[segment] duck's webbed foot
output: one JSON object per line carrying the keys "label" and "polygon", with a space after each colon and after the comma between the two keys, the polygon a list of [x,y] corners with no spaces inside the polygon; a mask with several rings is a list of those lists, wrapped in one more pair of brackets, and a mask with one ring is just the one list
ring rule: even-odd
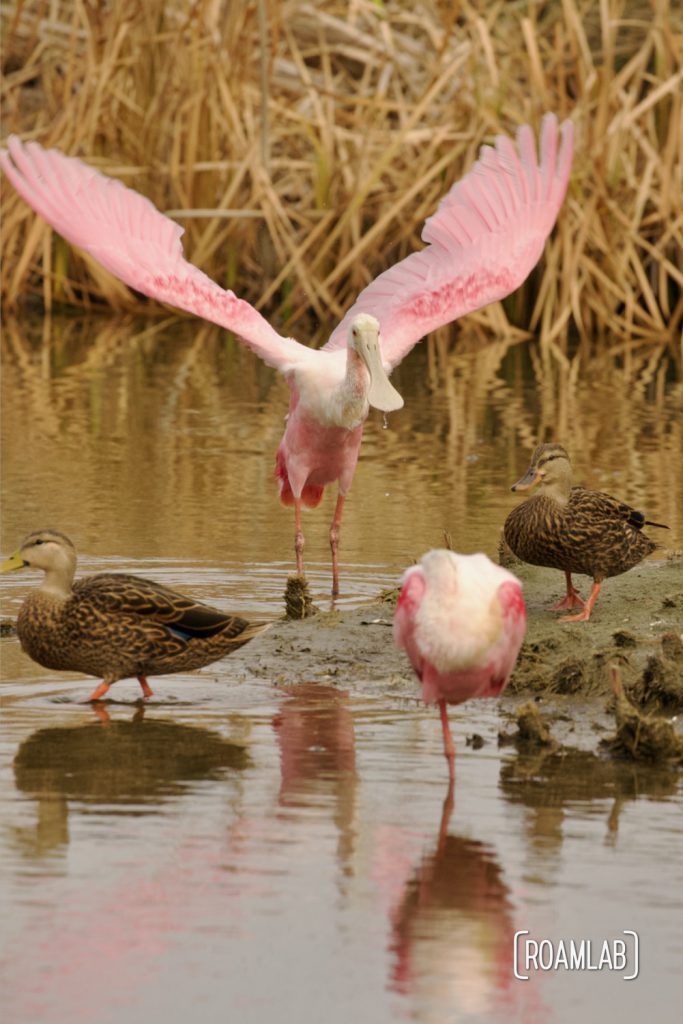
{"label": "duck's webbed foot", "polygon": [[583,606],[582,611],[576,615],[568,616],[563,616],[557,621],[564,622],[573,622],[588,621],[600,591],[601,587],[601,582],[594,582],[589,598],[586,602],[582,602]]}
{"label": "duck's webbed foot", "polygon": [[551,610],[570,610],[577,607],[584,608],[586,604],[574,587],[571,578],[571,574],[566,572],[567,591],[566,596],[554,605]]}

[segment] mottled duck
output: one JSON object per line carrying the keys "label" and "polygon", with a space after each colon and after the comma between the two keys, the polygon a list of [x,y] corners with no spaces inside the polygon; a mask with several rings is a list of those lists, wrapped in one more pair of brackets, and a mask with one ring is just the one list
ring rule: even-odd
{"label": "mottled duck", "polygon": [[57,530],[39,530],[28,535],[17,552],[0,565],[1,572],[27,567],[44,570],[43,584],[27,596],[18,613],[17,631],[24,652],[45,668],[83,672],[103,679],[88,699],[100,700],[115,681],[136,676],[146,699],[153,694],[146,677],[195,670],[227,655],[267,628],[269,624],[252,622],[209,606],[147,579],[123,573],[101,573],[74,581],[77,556],[72,542]]}
{"label": "mottled duck", "polygon": [[[587,621],[596,602],[604,579],[626,572],[657,548],[655,542],[642,533],[642,526],[668,527],[645,519],[645,514],[604,493],[572,485],[572,469],[567,451],[560,444],[540,444],[534,451],[530,466],[522,478],[512,486],[512,491],[526,491],[538,484],[539,492],[511,511],[504,524],[504,539],[517,557],[528,563],[556,568],[565,571],[567,594],[553,609],[582,608],[578,614],[563,616],[560,621]],[[593,579],[591,594],[585,603],[572,584],[572,573],[588,575]]]}

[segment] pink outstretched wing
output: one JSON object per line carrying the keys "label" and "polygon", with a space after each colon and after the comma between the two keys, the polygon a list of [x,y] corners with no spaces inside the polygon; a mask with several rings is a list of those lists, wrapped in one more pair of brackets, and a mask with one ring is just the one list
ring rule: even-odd
{"label": "pink outstretched wing", "polygon": [[428,248],[412,254],[376,278],[360,295],[333,333],[325,348],[335,349],[345,345],[350,320],[359,313],[370,313],[380,321],[383,361],[393,367],[430,331],[512,293],[524,280],[539,259],[566,192],[572,157],[573,125],[567,121],[559,128],[554,114],[545,115],[542,126],[539,165],[531,129],[527,125],[519,129],[516,148],[508,137],[498,136],[495,148],[484,146],[472,170],[446,194],[435,214],[426,221],[422,234]]}
{"label": "pink outstretched wing", "polygon": [[218,285],[184,258],[180,238],[184,229],[163,214],[147,199],[121,183],[102,174],[75,158],[68,157],[56,150],[45,150],[36,143],[23,143],[13,135],[8,142],[9,151],[0,151],[0,164],[14,186],[28,204],[68,241],[87,252],[105,268],[128,285],[152,298],[192,313],[234,332],[269,365],[282,369],[311,351],[292,339],[281,337],[251,305]]}

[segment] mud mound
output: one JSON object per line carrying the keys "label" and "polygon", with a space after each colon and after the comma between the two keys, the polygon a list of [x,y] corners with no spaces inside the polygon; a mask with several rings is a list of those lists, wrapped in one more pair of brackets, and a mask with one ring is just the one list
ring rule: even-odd
{"label": "mud mound", "polygon": [[648,657],[641,678],[629,691],[629,695],[638,706],[649,711],[658,711],[675,715],[683,710],[683,642],[679,634],[667,632],[660,639],[661,652]]}
{"label": "mud mound", "polygon": [[614,735],[601,741],[601,746],[615,756],[641,761],[654,763],[669,762],[683,765],[683,737],[677,735],[671,723],[663,718],[644,714],[636,708],[624,694],[619,669],[612,669],[612,685],[615,692],[615,703],[614,712],[617,729]]}

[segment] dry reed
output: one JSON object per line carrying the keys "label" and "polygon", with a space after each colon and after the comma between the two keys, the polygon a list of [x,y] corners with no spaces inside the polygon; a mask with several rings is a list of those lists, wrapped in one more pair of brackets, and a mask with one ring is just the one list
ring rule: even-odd
{"label": "dry reed", "polygon": [[[366,0],[253,0],[239,4],[208,0],[120,0],[107,7],[82,0],[19,0],[2,5],[4,135],[15,132],[83,158],[141,191],[184,224],[187,257],[304,340],[319,331],[324,337],[363,285],[418,245],[421,226],[450,184],[470,166],[481,143],[551,109],[577,123],[576,156],[568,198],[539,268],[513,297],[474,316],[483,327],[509,336],[519,329],[538,332],[548,351],[561,360],[578,338],[582,347],[613,338],[664,341],[680,334],[683,317],[683,166],[682,151],[683,16],[674,0],[485,0],[394,2]],[[49,308],[56,303],[89,308],[105,302],[125,311],[140,309],[143,302],[48,230],[11,191],[3,188],[2,295],[7,306],[30,294]]]}

